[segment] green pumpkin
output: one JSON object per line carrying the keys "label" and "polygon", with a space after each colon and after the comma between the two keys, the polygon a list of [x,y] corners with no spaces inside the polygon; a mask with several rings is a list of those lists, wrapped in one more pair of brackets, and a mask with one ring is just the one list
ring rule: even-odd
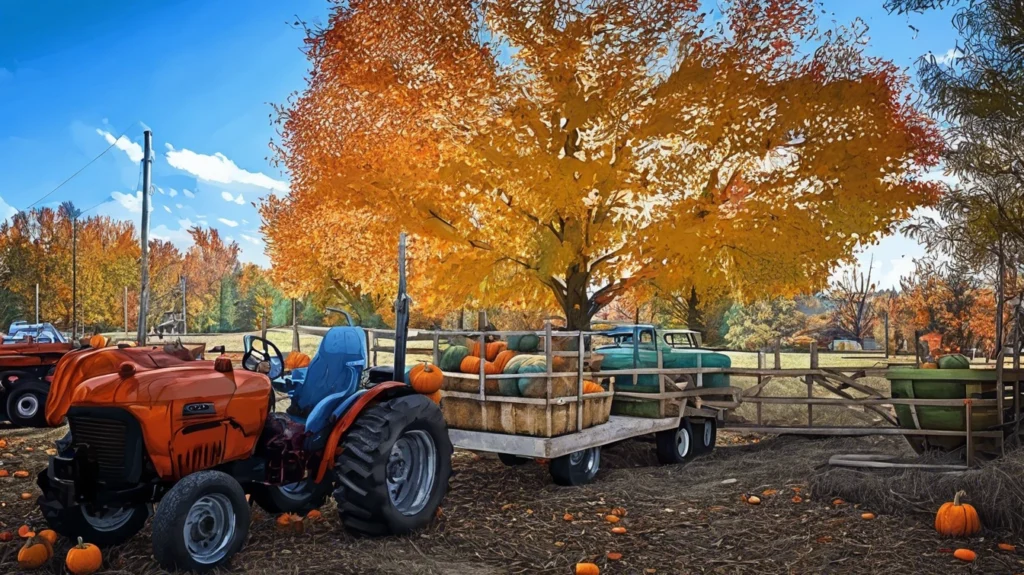
{"label": "green pumpkin", "polygon": [[508,349],[524,353],[529,353],[536,352],[539,346],[540,340],[539,336],[535,334],[526,334],[524,335],[513,335],[508,337]]}
{"label": "green pumpkin", "polygon": [[950,354],[939,357],[937,361],[938,367],[940,369],[970,369],[970,360],[965,356],[961,354]]}
{"label": "green pumpkin", "polygon": [[462,360],[469,354],[469,350],[466,346],[452,345],[445,350],[442,354],[439,361],[439,366],[442,371],[451,372],[459,372]]}

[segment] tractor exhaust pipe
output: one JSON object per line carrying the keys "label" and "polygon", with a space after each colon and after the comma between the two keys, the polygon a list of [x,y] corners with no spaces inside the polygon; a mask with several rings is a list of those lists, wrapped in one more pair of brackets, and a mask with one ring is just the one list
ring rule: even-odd
{"label": "tractor exhaust pipe", "polygon": [[393,376],[395,381],[404,381],[405,367],[405,359],[408,333],[409,311],[410,302],[406,292],[406,234],[401,232],[399,240],[398,261],[399,280],[397,297],[395,302],[396,322],[396,332],[394,349]]}

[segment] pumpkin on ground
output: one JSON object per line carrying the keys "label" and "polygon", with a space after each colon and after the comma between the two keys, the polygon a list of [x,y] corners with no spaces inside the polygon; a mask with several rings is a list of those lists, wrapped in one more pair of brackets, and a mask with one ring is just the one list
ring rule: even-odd
{"label": "pumpkin on ground", "polygon": [[440,390],[444,379],[444,375],[440,368],[432,364],[426,362],[422,362],[411,369],[409,376],[409,381],[412,388],[419,393],[429,395],[434,393]]}
{"label": "pumpkin on ground", "polygon": [[107,338],[100,334],[96,334],[91,336],[89,340],[89,346],[93,348],[102,348],[106,346],[107,342]]}
{"label": "pumpkin on ground", "polygon": [[431,394],[428,394],[427,397],[436,404],[440,404],[442,397],[442,392],[439,390]]}
{"label": "pumpkin on ground", "polygon": [[976,510],[971,504],[962,504],[960,499],[967,494],[961,490],[956,493],[953,501],[944,503],[937,512],[935,522],[935,528],[941,535],[953,537],[961,537],[974,535],[980,531],[981,527],[980,519]]}
{"label": "pumpkin on ground", "polygon": [[575,567],[575,575],[600,575],[600,569],[596,564],[592,563],[577,563]]}
{"label": "pumpkin on ground", "polygon": [[296,533],[297,534],[304,533],[305,527],[302,517],[298,515],[289,513],[283,513],[276,520],[276,526],[279,531]]}
{"label": "pumpkin on ground", "polygon": [[102,552],[96,545],[89,543],[84,543],[82,538],[78,537],[78,544],[70,549],[67,554],[65,563],[68,571],[76,575],[90,575],[100,569],[102,565]]}
{"label": "pumpkin on ground", "polygon": [[35,533],[29,525],[21,525],[18,529],[17,533],[19,537],[24,538],[29,538],[35,536]]}
{"label": "pumpkin on ground", "polygon": [[58,534],[54,531],[50,529],[45,529],[38,532],[38,536],[39,536],[47,540],[51,545],[55,545],[58,538]]}
{"label": "pumpkin on ground", "polygon": [[51,558],[53,553],[51,544],[45,539],[34,535],[27,539],[24,545],[19,551],[17,558],[18,564],[22,569],[35,569],[40,567],[47,563]]}
{"label": "pumpkin on ground", "polygon": [[290,371],[295,369],[307,367],[310,363],[311,359],[310,356],[299,351],[294,351],[289,353],[284,362],[284,368]]}

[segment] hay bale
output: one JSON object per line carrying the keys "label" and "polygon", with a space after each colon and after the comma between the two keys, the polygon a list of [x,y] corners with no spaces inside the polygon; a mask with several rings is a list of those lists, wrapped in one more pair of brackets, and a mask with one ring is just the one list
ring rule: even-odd
{"label": "hay bale", "polygon": [[[963,490],[968,494],[964,500],[977,508],[984,526],[990,529],[1019,531],[1024,529],[1024,449],[1015,449],[1002,458],[991,461],[977,468],[961,472],[944,473],[914,469],[865,471],[849,468],[824,466],[811,476],[810,487],[816,499],[838,497],[848,501],[860,503],[871,510],[888,514],[933,516],[941,504],[951,500],[958,490]],[[916,462],[922,463],[960,463],[952,454],[927,453]]]}

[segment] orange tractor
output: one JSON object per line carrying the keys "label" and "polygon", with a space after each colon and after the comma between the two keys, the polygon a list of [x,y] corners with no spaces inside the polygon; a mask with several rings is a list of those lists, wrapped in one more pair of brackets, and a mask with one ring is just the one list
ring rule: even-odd
{"label": "orange tractor", "polygon": [[[251,513],[247,496],[270,512],[304,512],[320,506],[329,494],[335,498],[342,524],[352,532],[368,535],[404,534],[431,522],[447,490],[452,447],[439,406],[404,383],[393,381],[364,385],[366,362],[365,338],[361,328],[348,326],[329,329],[285,413],[276,413],[271,381],[284,376],[281,353],[270,341],[251,337],[238,370],[226,356],[213,361],[181,361],[131,355],[130,350],[108,351],[68,358],[57,370],[55,385],[67,375],[71,394],[65,405],[48,405],[47,417],[66,417],[70,430],[37,481],[42,491],[38,503],[48,524],[60,534],[104,545],[120,543],[137,533],[152,514],[153,554],[163,568],[205,571],[224,564],[241,548],[248,534]],[[404,260],[401,256],[395,373],[403,373],[408,301],[405,295]]]}
{"label": "orange tractor", "polygon": [[13,343],[0,345],[0,420],[7,420],[19,427],[39,427],[44,426],[43,407],[46,403],[50,389],[49,378],[59,360],[74,348],[71,343],[43,343],[32,341],[30,337],[26,343]]}

